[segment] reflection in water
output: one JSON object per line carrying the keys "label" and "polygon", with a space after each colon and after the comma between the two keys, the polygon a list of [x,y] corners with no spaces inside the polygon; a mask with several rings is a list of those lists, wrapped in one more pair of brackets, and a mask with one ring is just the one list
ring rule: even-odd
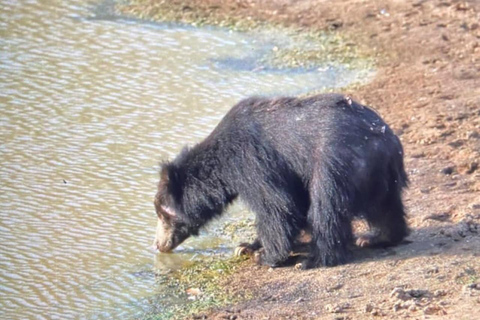
{"label": "reflection in water", "polygon": [[240,98],[254,94],[294,94],[325,86],[343,86],[356,79],[359,74],[347,70],[328,68],[323,72],[252,72],[253,59],[269,48],[269,44],[246,35],[222,31],[162,26],[117,20],[84,19],[92,14],[86,0],[64,1],[27,0],[23,1],[3,1],[0,10],[0,32],[2,49],[0,53],[0,161],[0,242],[0,319],[32,319],[123,318],[141,314],[146,300],[156,293],[155,279],[150,273],[154,263],[161,269],[175,268],[204,249],[228,250],[225,239],[202,237],[187,241],[177,254],[161,256],[153,254],[149,247],[153,239],[156,221],[152,201],[157,180],[158,160],[172,157],[185,142],[193,143],[206,136],[229,108]]}

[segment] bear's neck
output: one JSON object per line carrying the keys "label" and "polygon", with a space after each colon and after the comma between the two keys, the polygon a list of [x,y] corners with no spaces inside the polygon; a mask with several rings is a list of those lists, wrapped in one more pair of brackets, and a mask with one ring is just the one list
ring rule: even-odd
{"label": "bear's neck", "polygon": [[183,192],[181,200],[181,210],[185,215],[186,220],[193,225],[200,227],[209,221],[223,213],[225,209],[236,197],[236,193],[234,190],[229,177],[228,165],[230,161],[223,159],[226,153],[216,141],[204,141],[188,151],[178,169],[184,173],[184,179],[182,188]]}

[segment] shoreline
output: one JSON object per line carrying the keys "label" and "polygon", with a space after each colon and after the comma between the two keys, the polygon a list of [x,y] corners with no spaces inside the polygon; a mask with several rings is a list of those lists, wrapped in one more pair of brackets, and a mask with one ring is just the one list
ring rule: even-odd
{"label": "shoreline", "polygon": [[270,270],[250,263],[243,263],[223,280],[225,292],[232,297],[248,291],[256,298],[204,311],[197,311],[196,319],[361,319],[403,317],[423,318],[470,319],[480,307],[480,49],[480,3],[472,1],[384,1],[376,0],[366,1],[348,0],[338,1],[182,0],[167,1],[155,0],[134,0],[123,9],[142,18],[161,19],[190,23],[194,21],[237,29],[258,27],[266,23],[308,32],[329,31],[353,39],[361,52],[368,52],[376,58],[376,76],[368,83],[350,88],[345,92],[359,101],[376,109],[399,136],[405,148],[405,160],[411,183],[405,198],[411,229],[410,243],[388,249],[359,251],[355,260],[346,265],[332,268],[321,268],[304,272],[288,268]]}

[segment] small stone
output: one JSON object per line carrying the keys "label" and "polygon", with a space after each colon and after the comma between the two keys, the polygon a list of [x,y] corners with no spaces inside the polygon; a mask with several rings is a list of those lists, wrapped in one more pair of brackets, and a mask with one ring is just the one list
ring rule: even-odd
{"label": "small stone", "polygon": [[470,9],[470,7],[468,3],[464,2],[460,2],[455,5],[455,9],[459,11],[466,11]]}
{"label": "small stone", "polygon": [[202,291],[198,288],[190,288],[186,290],[187,295],[192,296],[198,296],[202,295]]}
{"label": "small stone", "polygon": [[341,309],[337,306],[331,304],[327,304],[326,306],[325,304],[325,308],[328,312],[333,313],[340,313],[341,311]]}
{"label": "small stone", "polygon": [[327,292],[331,292],[342,288],[343,287],[343,283],[337,283],[337,284],[333,286],[326,289]]}
{"label": "small stone", "polygon": [[364,312],[366,313],[370,313],[372,312],[374,308],[373,304],[369,303],[365,305]]}
{"label": "small stone", "polygon": [[349,303],[344,303],[340,305],[336,305],[330,304],[325,305],[325,308],[328,312],[333,313],[340,313],[344,311],[344,309],[351,307]]}
{"label": "small stone", "polygon": [[426,156],[424,152],[413,152],[410,156],[413,158],[424,158]]}
{"label": "small stone", "polygon": [[411,297],[407,295],[405,291],[401,288],[397,287],[398,288],[394,288],[390,294],[390,298],[392,299],[407,300],[411,298]]}
{"label": "small stone", "polygon": [[472,210],[479,210],[480,208],[480,203],[472,203],[468,205],[468,208]]}
{"label": "small stone", "polygon": [[479,165],[477,162],[473,162],[469,164],[466,172],[467,174],[471,174],[475,172],[478,169]]}
{"label": "small stone", "polygon": [[460,140],[458,140],[448,143],[448,145],[454,148],[458,148],[462,146],[463,144],[464,146],[464,142]]}
{"label": "small stone", "polygon": [[423,313],[426,315],[445,315],[447,314],[445,310],[441,306],[435,305],[429,305],[423,309]]}
{"label": "small stone", "polygon": [[333,21],[328,24],[329,29],[331,30],[335,30],[342,27],[343,26],[343,22],[341,21]]}
{"label": "small stone", "polygon": [[400,302],[396,302],[393,306],[393,310],[394,312],[398,312],[402,307],[402,303]]}
{"label": "small stone", "polygon": [[476,131],[474,131],[469,133],[468,132],[467,139],[480,139],[480,133]]}
{"label": "small stone", "polygon": [[407,294],[408,295],[414,298],[420,298],[428,295],[429,293],[429,291],[427,290],[421,290],[418,289],[414,290],[410,290],[406,292]]}
{"label": "small stone", "polygon": [[432,267],[428,269],[427,270],[427,274],[435,274],[439,273],[439,268],[437,266],[433,266],[435,267]]}
{"label": "small stone", "polygon": [[479,284],[475,283],[472,283],[464,286],[465,289],[480,290],[480,288]]}
{"label": "small stone", "polygon": [[444,290],[436,290],[433,295],[435,296],[433,297],[442,297],[447,295],[447,292]]}
{"label": "small stone", "polygon": [[305,299],[301,297],[296,300],[295,299],[295,303],[303,302],[304,300]]}
{"label": "small stone", "polygon": [[442,222],[444,222],[450,219],[450,214],[447,212],[442,212],[444,213],[432,214],[427,216],[423,219],[424,221],[429,220],[434,220]]}
{"label": "small stone", "polygon": [[446,175],[450,175],[455,171],[455,167],[453,166],[449,166],[444,168],[441,170],[441,173]]}

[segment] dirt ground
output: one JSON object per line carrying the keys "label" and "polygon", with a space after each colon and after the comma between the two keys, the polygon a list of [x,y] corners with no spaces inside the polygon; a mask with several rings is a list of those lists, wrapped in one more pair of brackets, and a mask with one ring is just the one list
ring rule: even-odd
{"label": "dirt ground", "polygon": [[350,35],[358,44],[378,57],[377,75],[370,83],[346,93],[377,110],[401,138],[405,148],[406,164],[411,183],[405,197],[412,233],[408,238],[409,242],[393,248],[376,250],[358,249],[353,262],[343,266],[304,271],[292,268],[270,269],[248,263],[228,279],[224,288],[234,294],[249,290],[253,292],[255,299],[195,316],[199,319],[445,319],[480,319],[480,1],[430,0],[272,0],[199,0],[195,1],[173,1],[181,6],[184,15],[194,7],[220,17],[228,16],[272,22],[308,29],[325,29]]}

